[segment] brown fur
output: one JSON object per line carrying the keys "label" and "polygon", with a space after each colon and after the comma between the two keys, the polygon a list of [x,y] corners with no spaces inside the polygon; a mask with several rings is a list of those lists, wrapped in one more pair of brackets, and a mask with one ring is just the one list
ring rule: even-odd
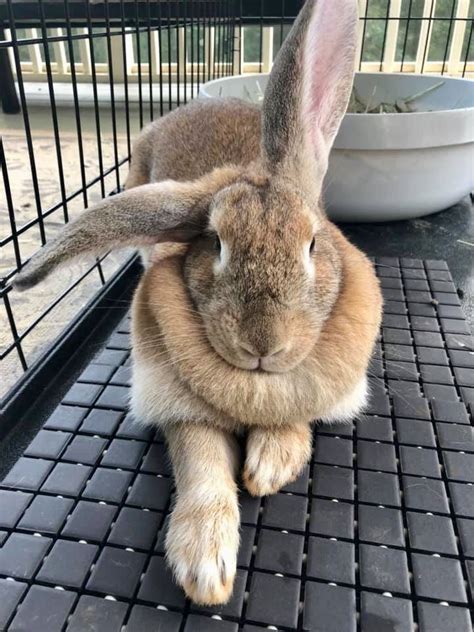
{"label": "brown fur", "polygon": [[274,428],[270,435],[265,429],[257,426],[252,428],[249,433],[247,443],[247,456],[242,476],[245,487],[254,496],[261,496],[278,492],[283,486],[295,480],[310,457],[312,445],[312,435],[310,425],[301,423]]}
{"label": "brown fur", "polygon": [[[180,378],[180,388],[189,390],[215,409],[213,422],[217,424],[221,422],[220,413],[233,420],[235,428],[239,424],[272,426],[293,422],[310,421],[327,415],[343,394],[355,387],[366,370],[380,323],[381,298],[378,284],[371,265],[364,255],[348,242],[336,228],[328,225],[342,255],[342,283],[336,302],[317,336],[307,338],[304,331],[299,332],[304,339],[308,354],[293,370],[282,373],[257,373],[241,369],[225,361],[214,349],[190,300],[182,272],[183,262],[181,258],[169,258],[149,270],[136,293],[134,317],[134,349],[149,362],[169,362]],[[228,428],[229,420],[223,419],[223,426]]]}
{"label": "brown fur", "polygon": [[[224,603],[230,596],[235,573],[239,522],[237,498],[238,451],[234,433],[248,433],[242,482],[253,495],[274,493],[296,478],[311,454],[311,421],[352,418],[362,408],[366,395],[366,372],[381,320],[381,294],[371,263],[327,219],[319,202],[329,153],[351,90],[357,20],[355,0],[308,0],[275,62],[262,110],[233,99],[191,103],[146,128],[135,143],[126,192],[91,209],[26,266],[17,285],[34,284],[59,263],[81,253],[132,243],[153,247],[145,274],[134,296],[132,321],[133,359],[132,410],[138,419],[161,426],[167,437],[176,480],[177,498],[167,537],[167,557],[177,579],[191,599],[204,604]],[[190,241],[189,245],[163,244],[165,240]]]}
{"label": "brown fur", "polygon": [[246,165],[260,157],[260,141],[261,111],[257,106],[251,105],[237,99],[216,99],[208,101],[197,100],[146,126],[134,144],[132,162],[127,180],[127,189],[144,183],[171,179],[179,181],[194,180],[214,169],[230,164]]}
{"label": "brown fur", "polygon": [[[236,494],[237,489],[235,481],[239,457],[237,444],[234,438],[226,432],[206,425],[178,424],[169,428],[167,434],[168,446],[173,463],[193,463],[193,467],[175,467],[176,484],[179,491],[177,501],[172,514],[166,540],[167,555],[176,577],[183,586],[188,596],[198,603],[226,602],[231,595],[236,569],[235,556],[239,543],[239,513]],[[198,581],[200,566],[205,561],[211,569],[206,582]],[[214,482],[212,491],[207,487],[210,477]]]}

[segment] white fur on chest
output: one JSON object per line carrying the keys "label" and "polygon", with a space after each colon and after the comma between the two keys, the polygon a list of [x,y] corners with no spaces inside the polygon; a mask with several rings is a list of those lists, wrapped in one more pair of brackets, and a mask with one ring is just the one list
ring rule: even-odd
{"label": "white fur on chest", "polygon": [[[193,393],[179,378],[170,363],[163,363],[148,361],[135,356],[133,364],[133,375],[131,393],[131,410],[137,420],[146,423],[161,426],[176,422],[215,423],[219,425],[229,425],[229,429],[235,429],[235,420],[226,420],[225,415],[220,415],[215,409]],[[364,409],[367,404],[369,392],[367,379],[365,375],[352,390],[340,398],[337,404],[328,412],[320,417],[320,421],[328,423],[341,422],[348,422],[355,418]],[[262,410],[262,418],[266,414]]]}
{"label": "white fur on chest", "polygon": [[342,422],[350,422],[359,414],[364,410],[368,403],[369,395],[368,381],[365,375],[352,391],[343,396],[337,404],[332,409],[329,413],[321,417],[320,421],[329,423]]}
{"label": "white fur on chest", "polygon": [[170,364],[146,361],[140,358],[134,357],[132,372],[131,399],[130,400],[132,413],[136,419],[145,423],[163,426],[169,423],[188,421],[201,422],[210,420],[215,416],[215,412],[197,397],[181,382]]}

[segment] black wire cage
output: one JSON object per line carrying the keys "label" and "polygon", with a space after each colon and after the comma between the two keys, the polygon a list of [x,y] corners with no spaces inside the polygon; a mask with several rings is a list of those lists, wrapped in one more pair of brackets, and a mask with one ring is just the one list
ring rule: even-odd
{"label": "black wire cage", "polygon": [[[470,208],[461,206],[415,228],[367,228],[349,233],[357,244],[370,246],[386,302],[382,331],[370,369],[372,396],[365,416],[351,424],[317,427],[313,458],[297,481],[265,500],[240,494],[242,528],[237,577],[231,602],[222,608],[202,609],[189,602],[173,582],[164,562],[163,539],[172,502],[172,480],[162,434],[134,423],[127,411],[130,365],[128,308],[142,268],[134,250],[73,264],[24,295],[14,291],[10,281],[30,257],[87,206],[123,188],[136,135],[144,125],[196,97],[206,81],[239,74],[268,72],[304,0],[0,0],[0,243],[1,247],[0,322],[0,630],[39,632],[139,632],[158,629],[173,632],[256,632],[267,629],[307,632],[471,631],[470,606],[474,589],[474,447],[470,423],[474,405],[472,342],[461,308],[462,292],[455,287],[472,285],[472,247],[467,236]],[[363,72],[420,73],[474,77],[473,0],[359,0],[358,69]],[[441,248],[453,271],[436,256]]]}
{"label": "black wire cage", "polygon": [[[295,0],[192,0],[108,0],[101,2],[78,0],[40,0],[36,2],[0,0],[0,95],[3,107],[0,158],[2,170],[2,219],[0,243],[2,249],[1,326],[2,396],[9,400],[23,380],[33,375],[39,362],[53,349],[59,350],[58,341],[88,302],[130,259],[130,252],[127,257],[109,256],[74,269],[71,273],[31,293],[29,299],[12,294],[10,281],[21,265],[63,225],[90,203],[122,188],[131,154],[133,138],[146,123],[197,96],[201,85],[211,79],[248,72],[267,72],[302,3]],[[472,0],[360,0],[359,69],[363,71],[447,73],[464,77],[474,72]]]}
{"label": "black wire cage", "polygon": [[[2,340],[2,363],[7,368],[2,395],[42,356],[45,348],[66,323],[65,313],[73,319],[88,299],[114,275],[130,256],[115,261],[109,256],[78,269],[59,289],[55,287],[47,300],[43,291],[32,297],[28,318],[19,317],[20,306],[11,291],[10,280],[28,257],[94,197],[103,197],[122,187],[131,153],[132,138],[144,124],[195,97],[202,82],[234,72],[235,7],[233,2],[133,2],[112,0],[104,3],[86,2],[59,2],[1,3],[0,86],[4,115],[0,145],[6,222],[2,227],[2,330],[11,333],[10,340]],[[15,177],[14,164],[18,141],[21,145],[21,160],[28,175],[22,183]],[[49,153],[39,152],[39,144],[47,138]],[[44,192],[49,187],[52,195]]]}

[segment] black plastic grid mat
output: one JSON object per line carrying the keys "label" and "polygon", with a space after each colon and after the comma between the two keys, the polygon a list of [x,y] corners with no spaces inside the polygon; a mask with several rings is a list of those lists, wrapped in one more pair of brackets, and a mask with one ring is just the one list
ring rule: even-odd
{"label": "black plastic grid mat", "polygon": [[164,561],[163,540],[173,487],[163,439],[154,429],[135,426],[125,410],[129,380],[129,321],[126,317],[95,360],[88,366],[0,486],[0,630],[36,632],[147,632],[256,632],[263,629],[332,632],[403,632],[418,629],[422,632],[470,632],[474,573],[474,437],[471,422],[474,403],[474,357],[472,340],[445,262],[384,258],[375,260],[385,299],[383,327],[370,372],[373,394],[367,414],[350,425],[323,426],[316,429],[313,459],[299,480],[276,495],[259,500],[241,493],[241,544],[234,595],[223,608],[206,609],[193,606],[173,583]]}

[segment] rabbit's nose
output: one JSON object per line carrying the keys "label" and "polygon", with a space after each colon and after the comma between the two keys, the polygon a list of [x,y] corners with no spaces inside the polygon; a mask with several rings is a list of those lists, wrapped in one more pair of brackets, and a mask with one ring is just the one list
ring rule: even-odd
{"label": "rabbit's nose", "polygon": [[243,354],[248,354],[254,357],[260,357],[260,353],[253,347],[249,344],[244,343],[240,343],[239,345],[239,349],[245,353]]}
{"label": "rabbit's nose", "polygon": [[258,349],[258,348],[247,343],[240,343],[239,347],[241,350],[255,358],[263,359],[273,357],[285,351],[286,349],[286,345],[277,345],[271,349],[267,350],[262,348]]}

